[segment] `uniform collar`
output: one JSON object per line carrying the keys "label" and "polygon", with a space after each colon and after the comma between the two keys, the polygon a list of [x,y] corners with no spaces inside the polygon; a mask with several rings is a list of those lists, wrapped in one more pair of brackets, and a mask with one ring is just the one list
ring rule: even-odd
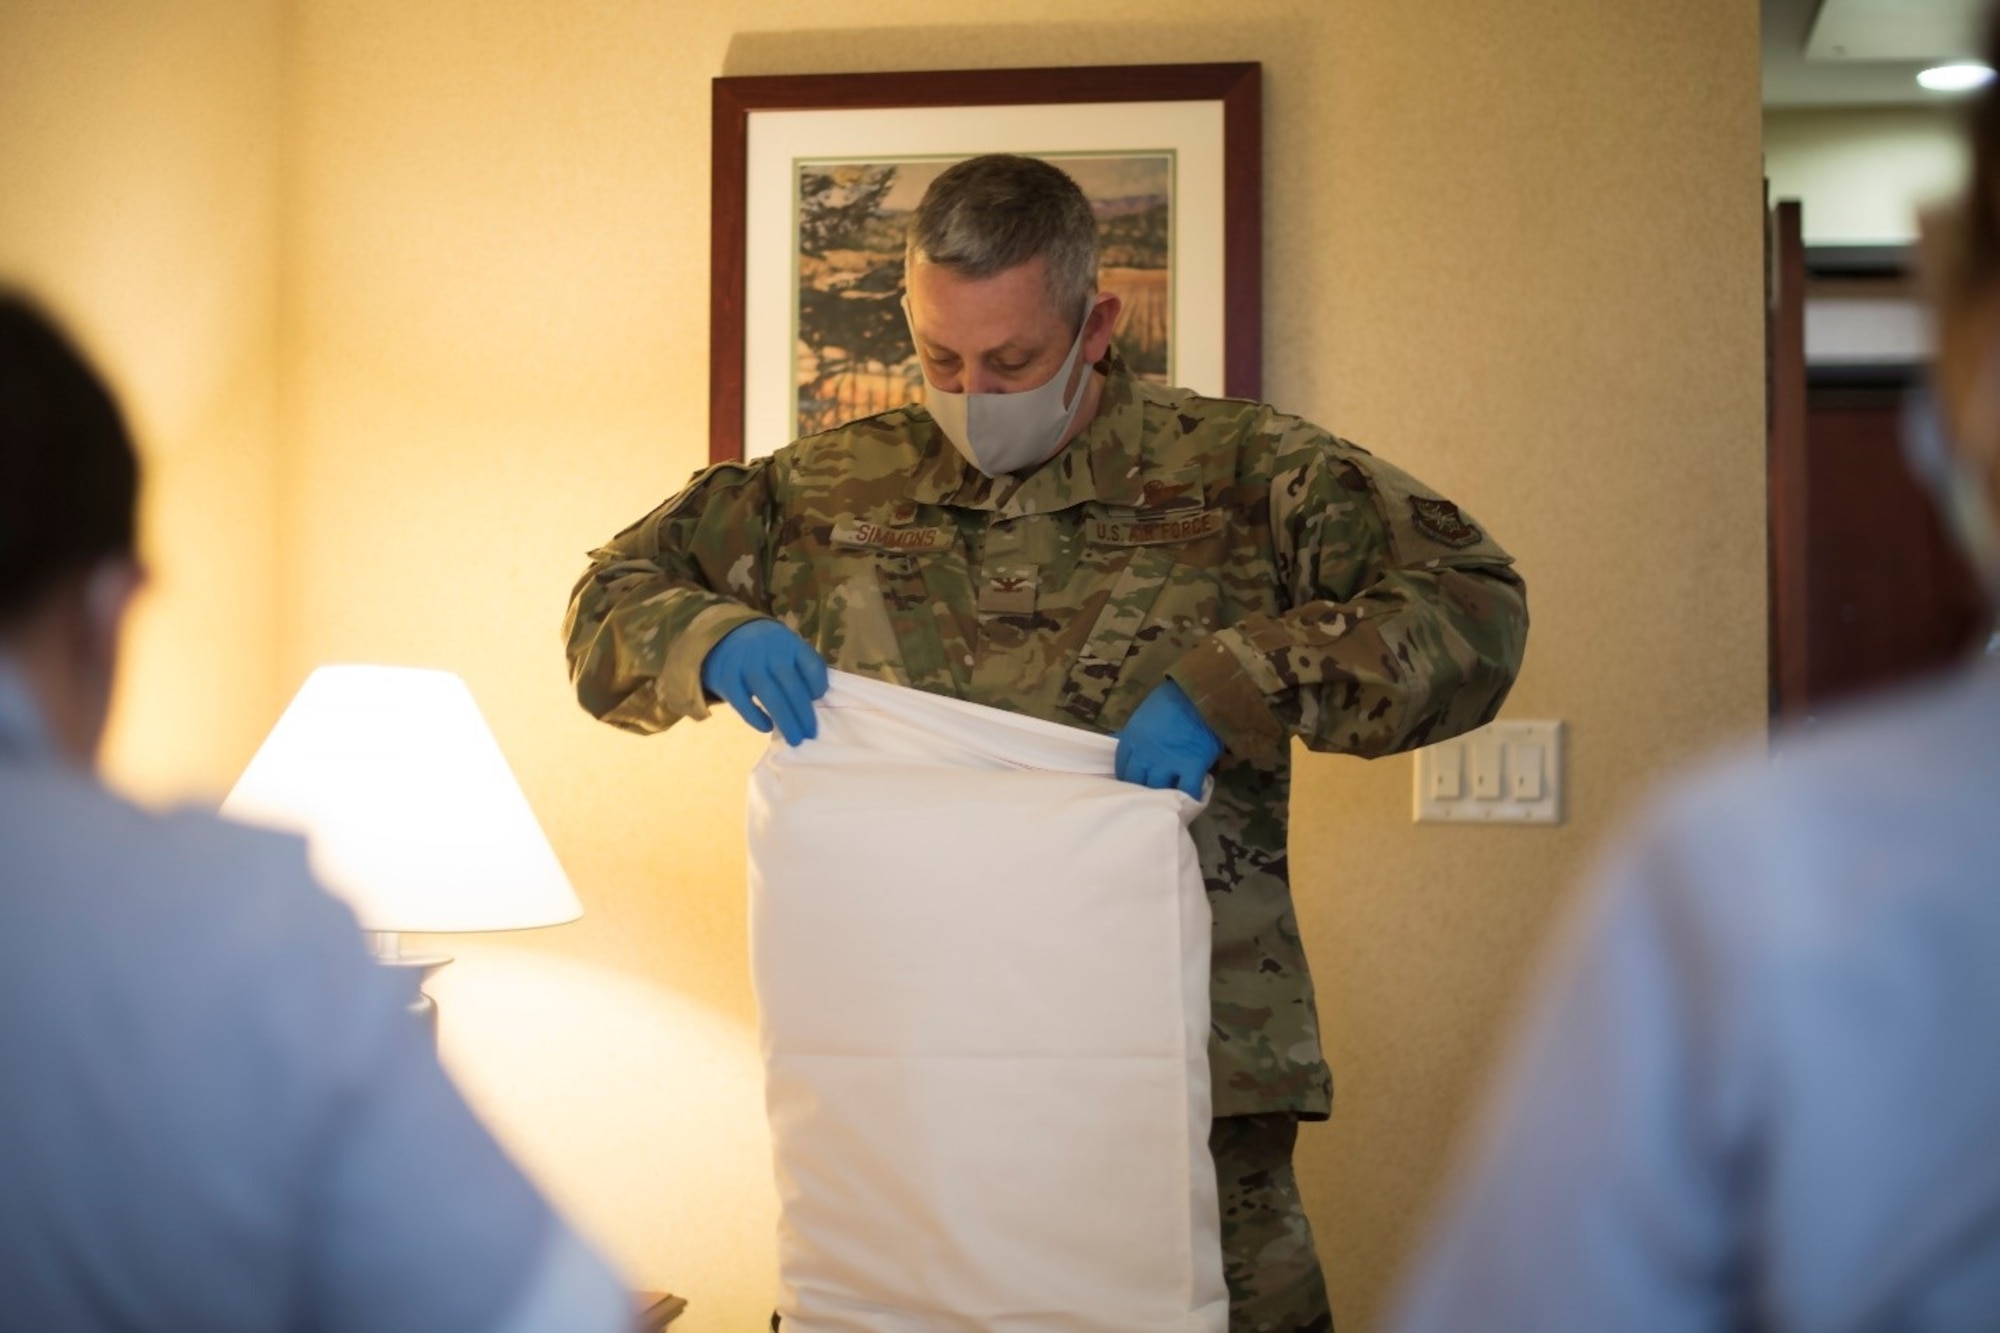
{"label": "uniform collar", "polygon": [[1094,418],[1057,455],[1031,471],[989,478],[971,466],[925,413],[919,417],[922,454],[914,475],[911,496],[916,502],[992,512],[1004,517],[1063,510],[1090,501],[1137,508],[1144,500],[1143,454],[1145,403],[1138,384],[1115,347],[1093,368],[1104,376],[1103,388]]}
{"label": "uniform collar", "polygon": [[39,702],[24,672],[6,652],[0,652],[0,762],[39,762],[54,757],[54,743]]}

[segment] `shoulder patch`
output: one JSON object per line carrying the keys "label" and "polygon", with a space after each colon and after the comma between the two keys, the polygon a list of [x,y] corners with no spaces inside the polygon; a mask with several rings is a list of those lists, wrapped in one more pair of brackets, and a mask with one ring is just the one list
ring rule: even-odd
{"label": "shoulder patch", "polygon": [[1408,499],[1411,507],[1414,526],[1427,537],[1449,547],[1460,548],[1471,546],[1484,539],[1478,528],[1465,519],[1456,505],[1443,499],[1411,495]]}

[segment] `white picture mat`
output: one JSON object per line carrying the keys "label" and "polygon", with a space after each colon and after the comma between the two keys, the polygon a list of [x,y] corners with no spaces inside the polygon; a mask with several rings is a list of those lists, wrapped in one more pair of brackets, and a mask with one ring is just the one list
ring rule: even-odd
{"label": "white picture mat", "polygon": [[1180,386],[1219,397],[1224,391],[1224,105],[1219,100],[758,112],[749,116],[745,200],[744,457],[765,456],[793,439],[796,418],[795,351],[793,340],[796,169],[801,160],[869,162],[908,157],[1010,152],[1033,154],[1126,154],[1170,149],[1176,156],[1171,282],[1175,378]]}

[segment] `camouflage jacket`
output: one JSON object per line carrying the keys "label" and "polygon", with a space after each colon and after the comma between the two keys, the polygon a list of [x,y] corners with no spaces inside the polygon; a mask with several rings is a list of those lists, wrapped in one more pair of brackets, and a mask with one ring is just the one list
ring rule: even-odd
{"label": "camouflage jacket", "polygon": [[717,466],[599,550],[574,591],[565,627],[571,674],[583,707],[613,726],[650,733],[709,711],[698,676],[705,654],[733,628],[764,615],[785,621],[840,669],[1094,730],[1116,731],[1164,676],[1178,680],[1225,743],[1212,802],[1194,828],[1214,915],[1211,1060],[1217,1115],[1286,1111],[1323,1118],[1332,1092],[1286,871],[1291,736],[1316,749],[1376,758],[1480,726],[1497,712],[1521,662],[1527,626],[1524,591],[1507,555],[1462,511],[1362,449],[1258,403],[1211,399],[1135,381],[1113,354],[1097,417],[1052,460],[1031,472],[990,480],[966,464],[920,406],[904,407],[793,443],[765,460]]}

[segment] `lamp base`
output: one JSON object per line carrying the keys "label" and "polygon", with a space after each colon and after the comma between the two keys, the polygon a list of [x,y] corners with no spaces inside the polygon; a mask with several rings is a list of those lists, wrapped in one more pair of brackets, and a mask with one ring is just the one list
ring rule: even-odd
{"label": "lamp base", "polygon": [[412,955],[401,952],[400,937],[396,932],[369,932],[369,949],[378,963],[407,977],[411,999],[407,1011],[424,1027],[435,1051],[437,1045],[439,1017],[437,1003],[421,988],[433,975],[453,960],[449,955],[438,954]]}

